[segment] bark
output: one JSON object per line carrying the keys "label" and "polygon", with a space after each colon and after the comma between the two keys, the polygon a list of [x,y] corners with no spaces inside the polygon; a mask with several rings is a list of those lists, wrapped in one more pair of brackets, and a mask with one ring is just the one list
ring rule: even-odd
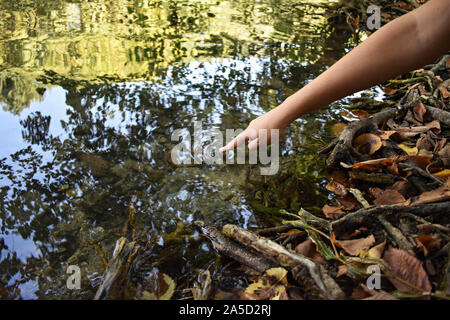
{"label": "bark", "polygon": [[240,263],[260,272],[263,272],[275,266],[275,263],[261,256],[250,251],[229,239],[223,235],[220,231],[213,227],[206,225],[203,221],[198,221],[194,223],[208,239],[210,239],[214,247],[218,252],[235,260]]}

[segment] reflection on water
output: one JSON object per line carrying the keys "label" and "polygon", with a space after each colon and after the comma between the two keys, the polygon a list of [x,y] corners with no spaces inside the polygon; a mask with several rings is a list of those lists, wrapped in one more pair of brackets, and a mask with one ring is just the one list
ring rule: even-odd
{"label": "reflection on water", "polygon": [[[0,291],[12,297],[34,298],[92,298],[104,269],[100,250],[108,259],[129,215],[130,205],[136,210],[136,232],[140,238],[160,239],[147,255],[148,268],[157,267],[176,278],[189,273],[211,260],[215,256],[192,227],[191,222],[198,219],[217,225],[230,222],[247,227],[261,226],[270,221],[255,202],[264,203],[264,190],[254,192],[251,186],[259,181],[258,170],[247,165],[177,167],[170,161],[171,133],[178,128],[193,130],[193,121],[201,120],[205,128],[244,128],[251,119],[274,107],[344,54],[351,45],[349,31],[326,21],[328,10],[321,1],[243,1],[239,0],[219,1],[105,1],[8,1],[0,0],[0,131],[2,138],[0,145]],[[327,197],[323,190],[322,164],[314,153],[327,138],[329,122],[339,119],[339,105],[327,111],[319,112],[296,121],[282,147],[284,164],[279,174],[265,182],[265,189],[273,187],[276,206],[290,209],[320,207]],[[82,272],[82,289],[73,291],[66,289],[66,267],[71,264],[80,265]],[[170,233],[176,237],[158,237]]]}

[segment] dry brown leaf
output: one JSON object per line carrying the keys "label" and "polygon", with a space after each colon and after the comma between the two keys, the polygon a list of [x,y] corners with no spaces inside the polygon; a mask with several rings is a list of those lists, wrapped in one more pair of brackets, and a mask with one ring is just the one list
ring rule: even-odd
{"label": "dry brown leaf", "polygon": [[345,171],[341,170],[336,170],[332,172],[329,175],[330,178],[345,187],[349,187],[350,185],[349,180]]}
{"label": "dry brown leaf", "polygon": [[346,265],[341,265],[339,266],[338,267],[338,271],[336,277],[337,278],[338,278],[346,274],[347,274],[348,268],[348,266]]}
{"label": "dry brown leaf", "polygon": [[384,87],[383,90],[386,95],[392,95],[394,94],[399,90],[391,88],[387,87]]}
{"label": "dry brown leaf", "polygon": [[374,204],[379,205],[388,205],[402,203],[406,201],[402,194],[401,195],[398,191],[391,189],[386,189],[379,195],[375,198],[374,203]]}
{"label": "dry brown leaf", "polygon": [[355,197],[351,194],[347,194],[346,196],[339,198],[337,200],[343,209],[347,211],[353,210],[355,207],[358,208],[361,206],[360,204]]}
{"label": "dry brown leaf", "polygon": [[359,152],[365,154],[371,155],[373,154],[382,147],[382,142],[380,137],[372,133],[364,133],[356,138],[353,142],[353,147]]}
{"label": "dry brown leaf", "polygon": [[336,123],[331,127],[331,131],[335,136],[339,136],[346,127],[347,125],[344,123]]}
{"label": "dry brown leaf", "polygon": [[331,182],[327,184],[326,189],[340,196],[344,196],[348,193],[345,187],[341,184],[336,181],[332,180]]}
{"label": "dry brown leaf", "polygon": [[439,157],[442,161],[445,167],[450,167],[450,143],[447,143],[442,149],[437,152],[437,153]]}
{"label": "dry brown leaf", "polygon": [[437,250],[440,249],[442,239],[439,236],[435,235],[431,236],[424,234],[419,234],[416,239],[417,245],[418,247],[423,249],[425,257],[426,255],[427,257],[429,253]]}
{"label": "dry brown leaf", "polygon": [[439,202],[446,201],[450,199],[450,179],[448,179],[445,184],[436,189],[427,192],[423,192],[413,203],[414,204],[421,204]]}
{"label": "dry brown leaf", "polygon": [[301,243],[296,246],[295,251],[295,252],[304,256],[312,259],[316,263],[325,265],[327,263],[326,261],[320,253],[316,250],[316,246],[312,240],[311,239],[307,239]]}
{"label": "dry brown leaf", "polygon": [[440,91],[443,98],[446,99],[450,97],[450,92],[449,87],[440,86],[439,88],[439,92]]}
{"label": "dry brown leaf", "polygon": [[382,290],[376,290],[370,289],[366,286],[364,284],[360,283],[353,291],[352,295],[352,299],[357,300],[399,300],[386,292]]}
{"label": "dry brown leaf", "polygon": [[326,218],[334,220],[338,219],[344,215],[345,213],[341,208],[329,206],[330,205],[324,205],[324,208],[323,206],[322,210]]}
{"label": "dry brown leaf", "polygon": [[405,157],[404,163],[424,169],[430,164],[430,160],[428,157],[420,156],[408,156],[410,157]]}
{"label": "dry brown leaf", "polygon": [[[422,290],[425,292],[430,292],[432,288],[429,280],[420,260],[419,260],[406,251],[390,247],[384,253],[383,259],[389,267],[393,275]],[[419,291],[389,275],[387,276],[391,282],[398,290],[412,293],[416,293]]]}
{"label": "dry brown leaf", "polygon": [[421,122],[423,122],[424,118],[424,114],[426,113],[426,109],[420,100],[414,107],[413,110],[415,119]]}
{"label": "dry brown leaf", "polygon": [[335,243],[338,247],[342,248],[344,251],[350,255],[355,256],[359,256],[362,250],[366,250],[372,246],[375,242],[375,238],[372,234],[366,238],[355,239],[351,240],[336,240]]}

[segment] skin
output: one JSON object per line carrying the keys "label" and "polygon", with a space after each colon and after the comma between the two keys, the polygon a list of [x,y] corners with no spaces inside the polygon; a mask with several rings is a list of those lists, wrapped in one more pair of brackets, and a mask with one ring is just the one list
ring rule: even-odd
{"label": "skin", "polygon": [[371,87],[375,85],[433,62],[440,56],[450,50],[450,0],[431,0],[418,8],[394,20],[382,27],[311,82],[289,97],[280,105],[263,115],[253,120],[245,130],[219,151],[226,152],[249,140],[248,149],[255,149],[259,143],[258,131],[265,128],[270,133],[270,129],[278,129],[281,136],[289,124],[302,115],[318,109],[346,96]]}

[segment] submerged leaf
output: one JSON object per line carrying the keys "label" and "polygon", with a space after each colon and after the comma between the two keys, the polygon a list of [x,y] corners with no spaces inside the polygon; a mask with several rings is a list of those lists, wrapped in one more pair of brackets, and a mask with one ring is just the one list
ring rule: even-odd
{"label": "submerged leaf", "polygon": [[154,274],[151,274],[144,284],[144,290],[142,294],[142,300],[170,300],[175,290],[176,284],[174,280],[169,276],[164,273],[158,272]]}

